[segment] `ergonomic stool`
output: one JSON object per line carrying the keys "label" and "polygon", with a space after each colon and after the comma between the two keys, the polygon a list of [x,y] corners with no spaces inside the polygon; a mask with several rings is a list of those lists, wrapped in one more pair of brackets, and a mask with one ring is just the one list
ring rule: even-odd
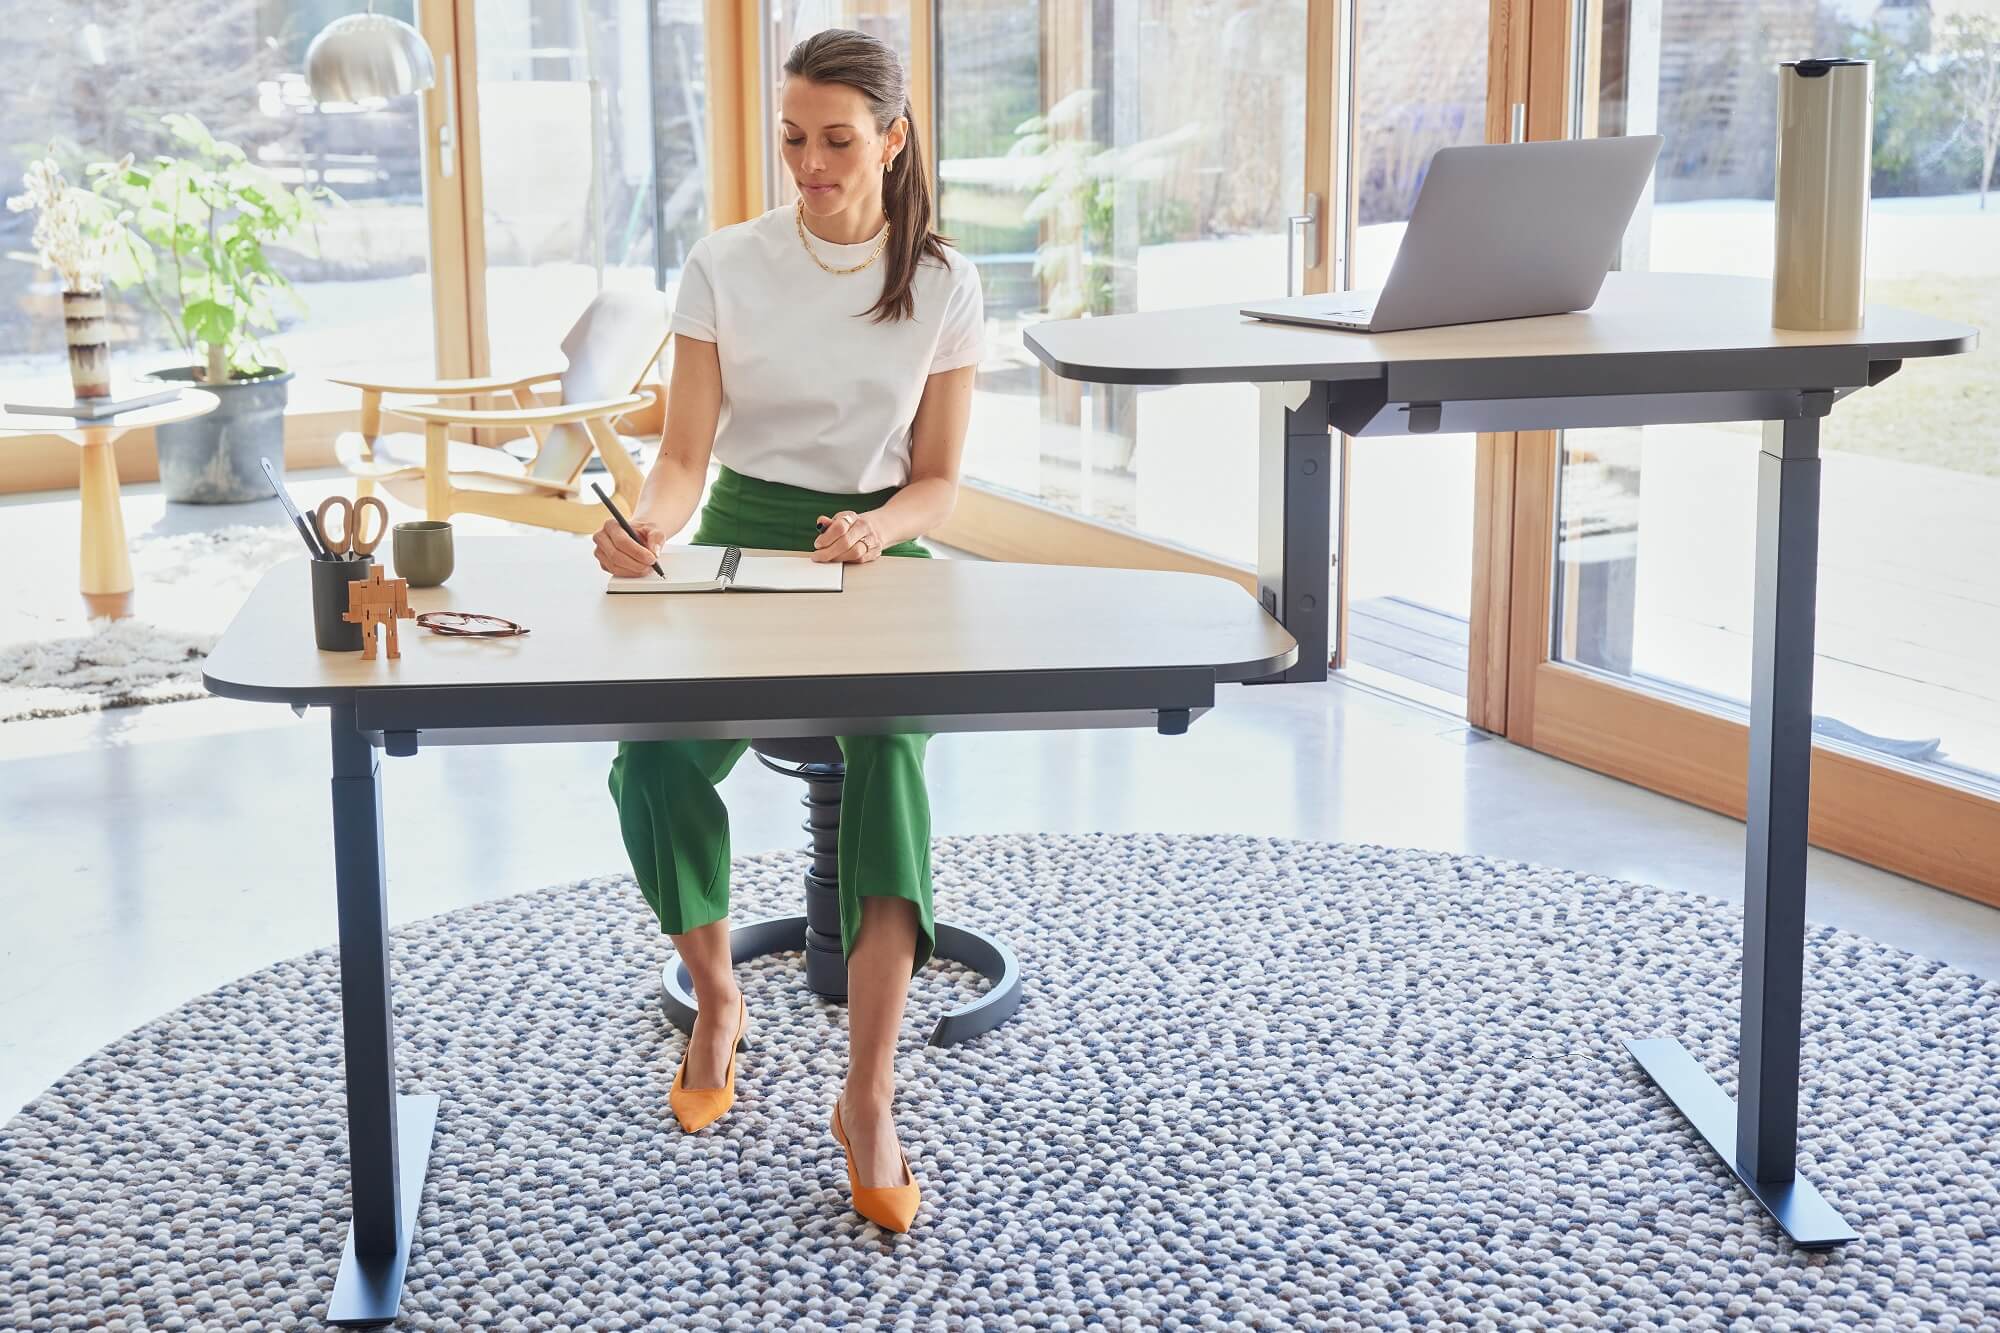
{"label": "ergonomic stool", "polygon": [[[768,769],[804,780],[808,791],[800,798],[808,813],[803,828],[809,833],[812,858],[804,874],[806,913],[756,919],[731,930],[732,963],[804,947],[806,985],[816,995],[839,1004],[847,999],[847,972],[843,954],[836,852],[844,776],[843,753],[834,737],[754,739],[751,748]],[[936,922],[935,957],[965,964],[988,979],[990,986],[984,996],[940,1016],[929,1043],[941,1047],[962,1042],[1000,1025],[1017,1010],[1022,997],[1021,974],[1015,955],[1005,943],[979,930]],[[662,1008],[675,1026],[691,1034],[698,1011],[686,966],[676,956],[662,968]]]}

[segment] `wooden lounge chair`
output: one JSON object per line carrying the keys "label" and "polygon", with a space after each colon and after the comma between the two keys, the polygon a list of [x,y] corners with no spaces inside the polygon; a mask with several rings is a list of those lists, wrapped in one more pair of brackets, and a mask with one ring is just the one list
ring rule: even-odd
{"label": "wooden lounge chair", "polygon": [[[568,368],[523,376],[432,381],[335,378],[362,391],[360,431],[341,434],[335,442],[338,461],[357,477],[357,496],[372,494],[377,486],[437,520],[466,511],[573,532],[592,532],[604,522],[604,510],[579,480],[593,449],[602,459],[620,507],[630,513],[644,478],[614,428],[614,418],[651,405],[663,389],[643,381],[666,342],[670,309],[666,296],[650,288],[600,291],[561,342]],[[526,427],[536,446],[526,463],[505,450],[447,438],[451,426]],[[456,398],[506,394],[519,406],[483,411],[439,402],[383,407],[384,394]],[[383,413],[422,422],[422,432],[381,433]],[[560,380],[562,402],[549,406],[539,401],[532,386]]]}

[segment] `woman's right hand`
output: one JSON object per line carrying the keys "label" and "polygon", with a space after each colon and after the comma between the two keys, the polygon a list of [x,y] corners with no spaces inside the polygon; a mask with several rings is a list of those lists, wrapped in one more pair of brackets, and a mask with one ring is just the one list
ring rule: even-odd
{"label": "woman's right hand", "polygon": [[641,519],[632,519],[632,527],[644,544],[636,543],[625,532],[616,519],[608,518],[593,536],[595,555],[600,566],[612,575],[620,577],[637,577],[651,572],[656,554],[670,534],[657,525]]}

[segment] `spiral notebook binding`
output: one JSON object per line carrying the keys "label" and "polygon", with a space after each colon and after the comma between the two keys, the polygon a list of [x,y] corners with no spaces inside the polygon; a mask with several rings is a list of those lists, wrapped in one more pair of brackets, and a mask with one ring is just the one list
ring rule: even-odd
{"label": "spiral notebook binding", "polygon": [[733,582],[742,557],[741,547],[730,545],[726,549],[718,571],[718,579],[725,587]]}

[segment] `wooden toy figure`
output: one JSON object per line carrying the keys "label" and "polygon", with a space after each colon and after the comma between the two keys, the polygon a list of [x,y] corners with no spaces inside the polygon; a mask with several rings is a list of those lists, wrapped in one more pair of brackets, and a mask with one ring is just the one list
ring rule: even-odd
{"label": "wooden toy figure", "polygon": [[402,578],[384,578],[381,566],[373,566],[365,578],[348,583],[350,608],[342,617],[346,622],[361,624],[363,637],[362,660],[374,660],[377,655],[377,627],[387,626],[387,656],[392,659],[400,658],[396,620],[415,616],[407,601],[408,581]]}

